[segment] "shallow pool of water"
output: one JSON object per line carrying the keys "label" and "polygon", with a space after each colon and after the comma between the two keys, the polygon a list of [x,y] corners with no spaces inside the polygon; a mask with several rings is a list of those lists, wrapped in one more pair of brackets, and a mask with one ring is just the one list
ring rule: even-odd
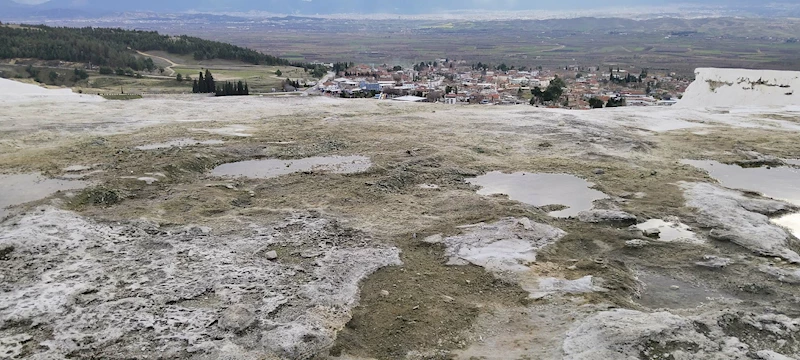
{"label": "shallow pool of water", "polygon": [[788,228],[796,238],[800,239],[800,213],[788,215],[778,218],[772,220],[772,222],[778,225]]}
{"label": "shallow pool of water", "polygon": [[200,145],[220,145],[225,143],[221,140],[213,140],[199,141],[192,138],[186,138],[184,139],[179,139],[161,143],[151,144],[144,145],[135,147],[138,150],[153,150],[169,148],[176,147],[184,147]]}
{"label": "shallow pool of water", "polygon": [[635,227],[643,231],[654,229],[659,229],[658,239],[667,242],[676,242],[697,243],[701,242],[689,226],[679,222],[669,222],[659,219],[653,219],[641,224],[635,225]]}
{"label": "shallow pool of water", "polygon": [[373,165],[368,157],[360,156],[331,156],[327,157],[315,157],[293,160],[284,160],[272,159],[245,161],[220,165],[211,172],[216,176],[233,177],[268,178],[272,178],[297,172],[302,172],[309,171],[342,174],[365,172]]}
{"label": "shallow pool of water", "polygon": [[9,214],[9,207],[26,203],[42,199],[58,191],[81,189],[89,185],[84,181],[49,179],[37,173],[31,173],[27,174],[0,175],[0,203],[0,220]]}
{"label": "shallow pool of water", "polygon": [[786,201],[800,206],[800,169],[785,167],[777,167],[743,168],[737,165],[727,165],[715,161],[693,160],[685,160],[681,162],[703,169],[707,171],[711,177],[715,178],[725,187],[743,190],[758,192],[768,197]]}
{"label": "shallow pool of water", "polygon": [[564,217],[577,216],[580,212],[592,209],[594,201],[607,198],[604,193],[590,188],[593,184],[575,176],[566,174],[520,173],[507,174],[500,172],[493,172],[466,181],[482,188],[477,192],[481,195],[506,194],[510,199],[538,207],[550,205],[562,205],[568,208],[551,212],[548,214],[555,217]]}

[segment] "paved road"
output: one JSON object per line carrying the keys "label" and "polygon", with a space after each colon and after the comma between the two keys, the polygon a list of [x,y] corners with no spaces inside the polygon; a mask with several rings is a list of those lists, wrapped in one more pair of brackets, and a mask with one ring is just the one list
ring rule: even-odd
{"label": "paved road", "polygon": [[307,95],[311,95],[314,91],[317,91],[318,87],[322,84],[326,82],[331,78],[335,76],[335,72],[328,72],[326,75],[317,82],[317,86],[312,87],[306,90],[305,91]]}

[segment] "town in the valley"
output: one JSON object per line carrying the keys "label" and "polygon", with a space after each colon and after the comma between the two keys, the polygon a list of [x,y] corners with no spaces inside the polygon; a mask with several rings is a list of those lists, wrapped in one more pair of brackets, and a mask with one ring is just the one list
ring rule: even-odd
{"label": "town in the valley", "polygon": [[[669,106],[675,104],[693,79],[667,70],[657,71],[632,67],[606,66],[585,66],[573,65],[558,69],[516,67],[503,64],[492,66],[480,63],[475,64],[447,59],[439,59],[432,61],[419,63],[410,68],[400,66],[341,63],[323,64],[333,70],[334,75],[314,84],[317,90],[327,95],[348,98],[370,98],[417,102],[424,101],[457,104],[512,105],[518,104],[579,109],[624,106]],[[290,86],[284,90],[296,90]]]}

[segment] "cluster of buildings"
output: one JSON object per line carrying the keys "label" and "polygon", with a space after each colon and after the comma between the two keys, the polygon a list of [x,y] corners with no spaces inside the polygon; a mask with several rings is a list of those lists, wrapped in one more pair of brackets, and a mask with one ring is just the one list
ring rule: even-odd
{"label": "cluster of buildings", "polygon": [[606,102],[610,99],[624,99],[628,106],[673,105],[692,80],[682,79],[666,73],[650,73],[643,77],[644,72],[634,72],[642,78],[636,83],[610,80],[632,78],[633,69],[604,69],[611,71],[606,72],[596,67],[567,66],[562,69],[519,69],[509,68],[504,65],[492,68],[482,64],[476,65],[444,59],[414,65],[411,69],[392,66],[353,65],[339,72],[331,79],[317,85],[317,90],[329,96],[389,99],[400,101],[424,101],[451,104],[483,104],[506,105],[531,103],[533,88],[546,89],[556,77],[562,78],[567,85],[560,100],[540,105],[544,106],[578,108],[589,108],[589,99],[595,98]]}

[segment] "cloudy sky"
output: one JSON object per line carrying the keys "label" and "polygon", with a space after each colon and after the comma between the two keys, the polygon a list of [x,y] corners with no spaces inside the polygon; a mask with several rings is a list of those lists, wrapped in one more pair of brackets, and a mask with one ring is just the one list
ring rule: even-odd
{"label": "cloudy sky", "polygon": [[[599,9],[607,7],[630,6],[662,6],[668,3],[663,0],[573,0],[547,1],[521,0],[413,0],[398,1],[378,0],[200,0],[139,0],[131,2],[123,1],[95,0],[12,0],[19,3],[38,4],[51,7],[89,7],[97,9],[118,10],[181,11],[189,10],[264,11],[279,13],[322,14],[335,13],[384,13],[415,14],[470,10],[514,11],[525,10],[566,10]],[[701,5],[715,5],[752,4],[751,0],[677,0],[678,3]]]}

